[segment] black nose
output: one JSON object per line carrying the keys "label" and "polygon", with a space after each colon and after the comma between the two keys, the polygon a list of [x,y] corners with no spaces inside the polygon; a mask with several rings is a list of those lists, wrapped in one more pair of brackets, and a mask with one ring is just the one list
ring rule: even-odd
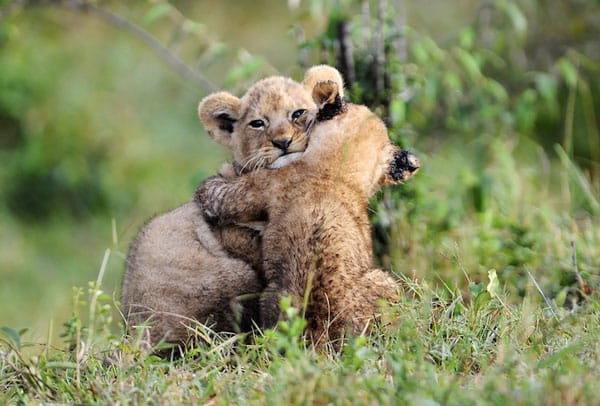
{"label": "black nose", "polygon": [[286,151],[292,141],[291,138],[287,138],[283,139],[276,139],[272,140],[272,144],[277,148],[282,149],[280,150]]}

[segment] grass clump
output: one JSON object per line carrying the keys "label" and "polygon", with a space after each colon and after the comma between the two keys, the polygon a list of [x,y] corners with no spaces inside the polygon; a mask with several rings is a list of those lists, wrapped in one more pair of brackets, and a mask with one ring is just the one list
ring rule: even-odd
{"label": "grass clump", "polygon": [[556,404],[594,403],[598,401],[596,386],[600,348],[596,338],[600,332],[600,303],[595,292],[569,311],[550,300],[553,311],[530,283],[523,300],[515,304],[494,272],[490,272],[488,280],[478,284],[471,282],[470,290],[463,292],[450,285],[433,289],[427,282],[403,279],[404,293],[399,302],[390,307],[383,323],[367,336],[349,337],[341,351],[330,346],[314,349],[303,340],[302,333],[305,323],[299,311],[283,303],[288,319],[279,323],[277,328],[251,337],[240,335],[216,335],[202,325],[198,346],[181,358],[168,360],[156,357],[133,338],[123,339],[111,331],[113,302],[91,283],[85,305],[81,299],[82,290],[76,290],[77,308],[94,312],[89,322],[83,323],[77,311],[64,327],[64,343],[59,348],[25,342],[20,332],[4,327],[0,336],[0,387],[5,402],[18,402],[171,404],[188,403],[232,404],[447,404],[504,404],[510,402]]}

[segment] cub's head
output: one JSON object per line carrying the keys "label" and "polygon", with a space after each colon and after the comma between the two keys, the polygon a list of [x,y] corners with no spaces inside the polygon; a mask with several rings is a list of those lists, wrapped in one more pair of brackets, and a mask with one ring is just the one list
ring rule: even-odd
{"label": "cub's head", "polygon": [[331,110],[331,105],[336,103],[340,105],[343,94],[343,84],[340,73],[334,68],[322,64],[308,70],[302,84],[285,77],[272,77],[259,81],[250,88],[244,96],[238,98],[226,92],[213,93],[202,100],[198,109],[200,119],[212,138],[232,150],[236,172],[241,173],[252,171],[262,167],[280,167],[282,162],[288,163],[292,160],[281,159],[278,163],[274,164],[281,157],[300,155],[306,149],[308,142],[307,132],[320,111]]}

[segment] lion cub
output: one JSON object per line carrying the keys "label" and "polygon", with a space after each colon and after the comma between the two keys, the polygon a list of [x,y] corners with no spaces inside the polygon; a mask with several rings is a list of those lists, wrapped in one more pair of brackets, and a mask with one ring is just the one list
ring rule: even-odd
{"label": "lion cub", "polygon": [[[311,131],[309,145],[301,159],[277,171],[259,170],[232,180],[216,177],[208,179],[196,192],[196,199],[208,218],[218,217],[222,222],[243,222],[268,216],[262,239],[263,268],[268,285],[261,296],[260,313],[262,327],[274,327],[280,316],[279,300],[284,295],[291,295],[297,305],[302,305],[304,296],[308,290],[308,299],[305,316],[308,322],[306,334],[316,344],[341,337],[347,327],[354,334],[360,333],[375,319],[381,298],[392,302],[397,296],[397,286],[393,278],[381,270],[373,269],[371,232],[367,209],[368,199],[384,185],[397,183],[410,177],[419,169],[419,163],[415,156],[391,144],[386,127],[380,119],[364,106],[348,104],[341,115],[315,125]],[[317,84],[315,92],[320,92]]]}
{"label": "lion cub", "polygon": [[[196,203],[190,202],[152,219],[141,231],[130,248],[123,285],[122,306],[129,332],[143,329],[144,338],[152,346],[161,341],[184,345],[190,335],[190,327],[196,322],[207,323],[216,331],[250,330],[252,320],[257,320],[258,299],[256,294],[264,289],[264,281],[260,269],[262,265],[259,232],[236,223],[221,227],[209,225],[204,219]],[[221,175],[230,178],[262,168],[277,168],[294,160],[307,146],[307,131],[319,110],[312,97],[312,90],[316,83],[323,81],[341,82],[341,75],[334,68],[322,66],[310,71],[302,85],[285,77],[271,77],[258,82],[240,99],[226,92],[219,92],[208,96],[200,103],[198,111],[201,120],[211,137],[232,150],[234,162],[222,168]]]}

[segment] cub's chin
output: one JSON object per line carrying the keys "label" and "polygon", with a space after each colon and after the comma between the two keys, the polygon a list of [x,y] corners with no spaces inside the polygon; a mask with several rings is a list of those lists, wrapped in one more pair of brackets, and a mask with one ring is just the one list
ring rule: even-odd
{"label": "cub's chin", "polygon": [[299,159],[303,156],[304,152],[296,152],[284,155],[283,155],[278,158],[269,165],[268,164],[268,168],[272,169],[276,169],[281,168]]}

